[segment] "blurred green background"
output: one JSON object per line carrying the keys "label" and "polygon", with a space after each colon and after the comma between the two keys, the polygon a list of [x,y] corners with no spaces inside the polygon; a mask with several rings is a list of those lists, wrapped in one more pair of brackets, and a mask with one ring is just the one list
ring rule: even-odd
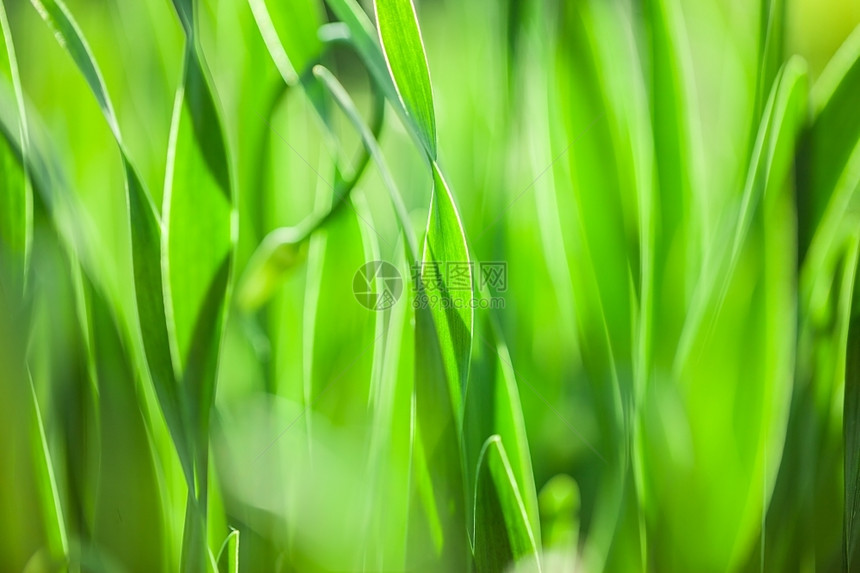
{"label": "blurred green background", "polygon": [[[524,424],[537,504],[539,561],[510,566],[527,571],[852,571],[860,566],[850,508],[850,428],[845,379],[852,374],[852,297],[857,258],[857,78],[859,3],[848,0],[555,0],[422,0],[415,3],[433,86],[440,164],[453,193],[473,261],[504,261],[508,267],[503,309],[475,312],[470,375],[465,408],[492,409],[504,381],[515,381],[512,402]],[[371,161],[342,207],[276,273],[270,299],[252,309],[240,304],[251,257],[270,231],[299,224],[332,205],[336,166],[350,173],[362,143],[349,119],[331,101],[326,125],[317,114],[312,65],[326,65],[369,119],[377,88],[359,52],[338,37],[337,11],[320,0],[201,0],[195,3],[199,37],[221,118],[236,197],[236,247],[208,441],[208,549],[224,571],[232,566],[220,549],[231,530],[237,530],[239,571],[460,570],[483,565],[449,560],[450,530],[435,538],[414,458],[419,401],[413,388],[415,337],[410,285],[395,306],[381,314],[362,307],[353,293],[353,276],[367,260],[388,260],[410,278],[403,233],[378,165]],[[4,301],[0,323],[0,517],[0,570],[171,571],[184,568],[188,483],[150,376],[135,298],[124,165],[99,103],[63,45],[29,2],[4,0],[33,142],[55,161],[45,189],[34,176],[33,243],[26,302]],[[171,0],[66,0],[110,93],[126,149],[156,205],[163,204],[174,104],[183,76],[185,36]],[[434,183],[421,151],[389,101],[379,141],[421,245]],[[3,67],[4,136],[16,141],[12,73]],[[474,489],[474,459],[484,435],[446,454],[466,466],[466,484]],[[4,155],[4,186],[21,172],[12,155]],[[191,205],[186,226],[200,225],[210,214]],[[461,544],[474,548],[474,523],[461,526]],[[191,268],[171,270],[204,289]],[[308,83],[284,82],[290,67]],[[827,116],[829,94],[844,108]],[[518,482],[525,507],[531,486]],[[480,511],[465,500],[467,521]]]}

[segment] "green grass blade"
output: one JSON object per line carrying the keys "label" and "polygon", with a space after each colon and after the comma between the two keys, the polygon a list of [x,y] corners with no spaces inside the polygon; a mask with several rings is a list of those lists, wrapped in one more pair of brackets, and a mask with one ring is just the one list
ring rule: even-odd
{"label": "green grass blade", "polygon": [[718,245],[712,253],[698,291],[694,296],[684,327],[675,359],[675,369],[679,368],[690,359],[694,339],[704,334],[700,341],[706,339],[718,312],[710,314],[710,319],[705,318],[709,304],[715,304],[718,310],[723,304],[730,281],[737,266],[741,250],[749,233],[755,213],[766,194],[776,192],[784,183],[793,160],[798,136],[806,118],[806,65],[798,58],[794,58],[785,64],[771,92],[762,120],[749,166],[739,212],[732,236],[727,249]]}
{"label": "green grass blade", "polygon": [[69,547],[63,509],[60,501],[54,470],[54,464],[48,447],[40,408],[25,358],[26,352],[21,334],[27,325],[21,324],[23,313],[17,300],[8,298],[0,291],[0,368],[5,373],[0,379],[0,414],[9,426],[0,437],[0,462],[4,469],[0,475],[0,518],[16,526],[6,530],[0,541],[0,566],[5,570],[23,570],[28,562],[47,568],[61,567],[68,557]]}
{"label": "green grass blade", "polygon": [[[506,345],[500,338],[499,329],[494,325],[492,316],[486,315],[484,321],[476,327],[476,340],[481,341],[476,346],[465,399],[464,430],[466,468],[477,467],[477,462],[486,440],[495,434],[505,443],[512,475],[537,545],[540,546],[540,520],[531,459],[516,377]],[[468,491],[474,491],[476,475],[469,475]]]}
{"label": "green grass blade", "polygon": [[238,530],[234,530],[229,533],[220,549],[217,557],[218,569],[219,573],[239,573],[239,540],[240,534]]}
{"label": "green grass blade", "polygon": [[134,269],[136,302],[147,362],[163,411],[188,477],[190,477],[190,463],[182,427],[179,397],[170,350],[162,286],[161,249],[161,225],[157,212],[145,187],[125,148],[116,115],[100,71],[91,51],[73,17],[61,0],[33,0],[34,5],[41,16],[54,31],[61,44],[70,55],[92,91],[119,146],[124,170],[132,239],[132,257]]}
{"label": "green grass blade", "polygon": [[[306,258],[308,241],[314,233],[323,228],[346,208],[352,192],[365,171],[372,153],[379,153],[366,142],[375,141],[382,129],[384,117],[384,101],[377,91],[373,92],[374,100],[370,127],[364,122],[345,90],[329,72],[320,66],[315,66],[314,73],[327,91],[308,95],[312,100],[315,109],[329,136],[333,137],[331,119],[322,102],[322,96],[326,93],[332,93],[365,143],[354,161],[354,168],[349,176],[344,176],[337,169],[332,190],[333,201],[324,209],[309,216],[295,227],[282,227],[274,230],[267,235],[251,257],[241,279],[237,297],[240,308],[246,311],[257,308],[268,300],[290,272]],[[402,222],[409,218],[398,192],[390,180],[385,180]],[[310,87],[310,82],[303,81],[304,87]]]}
{"label": "green grass blade", "polygon": [[23,166],[27,165],[28,135],[26,115],[16,56],[4,2],[0,0],[0,73],[11,81],[14,91],[17,110],[17,124],[22,160],[18,161],[16,152],[8,141],[0,142],[0,187],[0,262],[0,288],[23,295],[27,280],[32,239],[33,200],[29,173]]}
{"label": "green grass blade", "polygon": [[297,71],[301,72],[317,59],[322,49],[322,44],[316,32],[322,23],[319,3],[315,0],[290,0],[284,1],[248,0],[252,13],[269,52],[284,81],[289,85],[297,84],[299,77]]}
{"label": "green grass blade", "polygon": [[[235,240],[234,186],[231,173],[231,158],[227,150],[223,126],[200,47],[193,33],[193,24],[187,31],[183,77],[176,94],[168,152],[163,209],[164,225],[163,260],[168,283],[166,301],[169,332],[173,334],[171,350],[178,377],[182,380],[181,401],[189,441],[194,452],[194,477],[186,506],[186,526],[182,558],[184,567],[193,571],[202,571],[210,561],[206,541],[206,521],[210,411],[214,399],[223,330],[227,310]],[[176,1],[177,10],[182,18],[181,2]]]}
{"label": "green grass blade", "polygon": [[435,160],[437,155],[436,124],[429,70],[415,10],[412,0],[376,0],[375,4],[380,40],[390,73],[402,101],[431,160]]}
{"label": "green grass blade", "polygon": [[759,68],[756,85],[756,106],[754,118],[759,121],[765,105],[769,87],[773,84],[783,63],[785,27],[785,14],[786,4],[785,0],[760,0],[759,31]]}
{"label": "green grass blade", "polygon": [[425,509],[428,515],[438,515],[445,541],[442,554],[437,557],[450,568],[463,568],[467,550],[462,532],[466,520],[463,501],[465,487],[460,457],[451,453],[459,452],[462,427],[462,396],[465,391],[471,353],[473,310],[470,304],[473,291],[471,272],[467,290],[451,290],[446,279],[440,281],[447,263],[468,264],[470,260],[461,224],[450,192],[434,162],[434,187],[419,280],[419,291],[416,295],[415,358],[415,385],[418,425],[435,505],[435,509]]}
{"label": "green grass blade", "polygon": [[334,13],[346,27],[348,33],[345,39],[356,51],[361,58],[369,73],[375,85],[392,105],[402,121],[420,144],[422,149],[428,150],[428,144],[400,96],[392,78],[386,58],[380,45],[378,33],[369,19],[356,0],[327,0],[328,5]]}
{"label": "green grass blade", "polygon": [[833,193],[854,149],[856,142],[860,141],[860,118],[856,112],[857,93],[860,88],[860,28],[858,28],[839,49],[813,87],[811,98],[813,121],[804,140],[802,150],[798,157],[799,162],[798,175],[801,235],[801,254],[805,253],[814,235],[820,227],[825,211],[835,198]]}
{"label": "green grass blade", "polygon": [[[450,189],[444,179],[435,161],[432,165],[434,181],[434,186],[422,258],[421,275],[422,286],[428,295],[450,300],[450,305],[430,305],[430,313],[438,335],[445,375],[448,382],[454,411],[459,415],[461,396],[465,391],[472,345],[472,329],[474,317],[474,310],[471,305],[474,293],[474,278],[464,232]],[[469,265],[468,288],[453,288],[448,279],[437,280],[437,273],[445,274],[445,267],[448,263]],[[418,339],[419,348],[425,345]]]}
{"label": "green grass blade", "polygon": [[[228,166],[230,162],[216,105],[199,59],[190,47],[186,53],[184,77],[176,96],[168,157],[169,168],[165,182],[164,206],[165,234],[163,247],[169,279],[170,317],[175,336],[175,363],[179,373],[206,367],[192,362],[192,354],[197,360],[202,357],[191,350],[209,344],[200,340],[196,336],[221,338],[217,331],[203,332],[195,329],[201,320],[210,321],[212,326],[221,324],[226,295],[233,240],[232,215],[233,189]],[[216,318],[204,316],[213,312]]]}
{"label": "green grass blade", "polygon": [[327,69],[317,65],[314,69],[314,74],[330,92],[338,105],[346,115],[355,130],[359,133],[364,147],[377,165],[380,175],[392,201],[401,228],[406,238],[408,250],[407,254],[410,265],[417,259],[418,253],[414,232],[409,214],[379,145],[377,140],[380,129],[378,125],[368,126],[362,118],[356,106],[345,89]]}
{"label": "green grass blade", "polygon": [[[672,351],[682,330],[683,316],[676,310],[678,299],[687,289],[673,274],[676,269],[685,269],[688,260],[697,260],[700,254],[702,223],[699,219],[698,195],[701,186],[694,186],[694,161],[690,111],[693,95],[688,87],[691,77],[688,62],[689,57],[680,6],[678,0],[647,0],[646,5],[650,42],[651,70],[651,125],[653,130],[656,183],[652,188],[656,222],[653,249],[653,329],[662,333],[656,346],[655,368],[666,371],[671,367]],[[683,275],[685,281],[695,278],[688,272]]]}
{"label": "green grass blade", "polygon": [[91,283],[85,279],[95,372],[98,388],[99,420],[101,436],[98,483],[92,536],[94,545],[128,570],[139,568],[153,571],[166,568],[169,560],[165,552],[165,534],[159,487],[147,428],[135,391],[135,370],[109,306]]}
{"label": "green grass blade", "polygon": [[181,561],[184,570],[201,571],[214,568],[214,560],[207,544],[207,526],[210,412],[213,404],[231,281],[236,233],[235,195],[231,156],[228,151],[224,127],[197,32],[198,17],[192,0],[174,0],[174,5],[184,28],[186,38],[182,78],[175,99],[168,146],[163,203],[164,235],[162,258],[166,276],[166,310],[174,367],[182,386],[180,399],[189,442],[194,455],[194,479],[189,485]]}
{"label": "green grass blade", "polygon": [[503,444],[500,436],[490,436],[484,444],[478,459],[475,496],[474,494],[475,568],[477,572],[493,572],[505,570],[512,562],[529,561],[534,560],[535,570],[540,571],[537,555],[538,547]]}
{"label": "green grass blade", "polygon": [[843,570],[848,573],[860,570],[860,297],[856,275],[858,263],[858,247],[860,247],[860,236],[855,231],[846,260],[850,270],[848,281],[847,290],[853,293],[847,337],[845,360],[845,377],[843,419],[844,457],[844,480]]}
{"label": "green grass blade", "polygon": [[370,20],[356,0],[326,0],[334,15],[349,29],[350,40],[354,47],[361,57],[376,85],[380,87],[390,101],[397,106],[399,112],[405,118],[407,117],[400,101],[388,70],[385,58],[377,38],[377,34]]}

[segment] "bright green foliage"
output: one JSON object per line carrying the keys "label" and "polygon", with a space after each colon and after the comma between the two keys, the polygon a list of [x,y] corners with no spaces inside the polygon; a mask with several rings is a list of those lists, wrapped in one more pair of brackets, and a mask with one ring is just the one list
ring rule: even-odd
{"label": "bright green foliage", "polygon": [[415,124],[419,139],[425,147],[431,160],[435,160],[437,155],[437,140],[435,114],[429,71],[415,11],[412,0],[376,0],[375,4],[379,36],[391,76],[409,116]]}
{"label": "bright green foliage", "polygon": [[189,0],[91,3],[80,0],[0,1],[0,415],[0,571],[303,571],[647,572],[860,571],[860,299],[858,295],[860,155],[860,47],[860,13],[845,0],[815,10],[833,15],[828,53],[819,53],[807,0],[675,0],[546,2],[537,0]]}

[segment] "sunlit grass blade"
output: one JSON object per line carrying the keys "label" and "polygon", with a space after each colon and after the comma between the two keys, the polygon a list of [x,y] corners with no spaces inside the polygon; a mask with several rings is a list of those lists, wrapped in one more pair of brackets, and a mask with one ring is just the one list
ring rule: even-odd
{"label": "sunlit grass blade", "polygon": [[716,315],[712,313],[709,319],[704,319],[710,304],[714,304],[718,310],[725,300],[726,290],[738,263],[738,259],[758,207],[766,194],[776,192],[784,183],[793,159],[798,137],[806,118],[806,65],[800,58],[794,58],[785,64],[771,92],[762,120],[748,169],[743,196],[728,248],[716,246],[711,253],[711,258],[691,304],[675,358],[675,368],[679,369],[692,358],[691,346],[695,338],[707,334]]}
{"label": "sunlit grass blade", "polygon": [[371,76],[377,84],[385,93],[387,98],[394,102],[399,102],[398,98],[379,43],[377,33],[368,17],[356,0],[326,0],[332,11],[343,24],[347,26],[350,34],[350,40],[362,58]]}
{"label": "sunlit grass blade", "polygon": [[419,136],[432,160],[436,159],[437,151],[435,115],[429,70],[417,20],[417,16],[412,0],[375,0],[378,30],[381,43],[391,76],[409,116],[415,124]]}
{"label": "sunlit grass blade", "polygon": [[679,2],[675,0],[647,0],[646,5],[650,42],[651,85],[650,92],[656,183],[653,188],[653,207],[656,211],[653,252],[653,331],[660,331],[659,344],[655,344],[655,366],[663,372],[671,368],[672,352],[682,329],[683,317],[677,310],[679,300],[684,300],[689,289],[685,282],[694,279],[698,272],[689,273],[687,261],[700,259],[703,223],[701,219],[701,186],[695,186],[693,169],[695,169],[691,106],[694,97],[690,88],[691,76],[689,54]]}
{"label": "sunlit grass blade", "polygon": [[190,478],[190,460],[182,427],[179,394],[170,353],[162,286],[161,245],[161,225],[157,211],[123,143],[116,114],[97,64],[78,26],[61,0],[32,0],[41,16],[54,31],[82,74],[98,103],[119,147],[123,163],[131,229],[136,302],[147,362],[160,403],[184,467],[186,476]]}
{"label": "sunlit grass blade", "polygon": [[785,22],[786,0],[760,0],[759,27],[759,67],[756,86],[756,105],[754,120],[759,120],[765,105],[769,88],[774,82],[783,63],[783,56],[785,37]]}
{"label": "sunlit grass blade", "polygon": [[[308,241],[314,233],[322,229],[348,207],[351,193],[364,173],[374,150],[365,140],[369,139],[375,141],[382,128],[384,117],[384,100],[378,90],[373,92],[373,104],[369,127],[363,120],[349,97],[334,77],[323,67],[317,65],[314,69],[315,78],[321,82],[321,86],[314,86],[306,79],[303,84],[305,88],[320,87],[317,93],[307,93],[329,138],[334,138],[330,116],[322,99],[326,94],[331,93],[365,142],[357,154],[350,173],[345,175],[336,167],[331,201],[326,203],[325,208],[318,209],[294,227],[281,227],[269,233],[251,257],[240,281],[237,297],[240,308],[246,311],[253,310],[267,301],[286,277],[306,257]],[[398,213],[406,213],[400,200]],[[393,197],[400,198],[396,191],[391,191]]]}
{"label": "sunlit grass blade", "polygon": [[840,197],[834,196],[834,191],[860,138],[860,117],[855,113],[857,94],[860,87],[860,28],[859,26],[834,56],[814,86],[811,95],[812,123],[804,139],[802,149],[798,156],[799,163],[798,172],[801,255],[805,254],[818,230],[828,231],[831,227],[823,223],[822,219],[831,204],[845,201]]}
{"label": "sunlit grass blade", "polygon": [[15,51],[4,2],[0,2],[0,73],[12,83],[17,110],[17,125],[22,161],[18,161],[17,154],[8,141],[0,141],[0,184],[2,188],[0,195],[0,288],[23,296],[27,278],[32,239],[33,200],[29,173],[26,168],[29,138],[23,96]]}
{"label": "sunlit grass blade", "polygon": [[[493,324],[494,317],[487,315],[481,324],[476,326],[476,347],[465,398],[464,417],[465,460],[468,468],[477,467],[478,458],[487,439],[496,434],[505,443],[514,485],[517,489],[526,516],[536,544],[540,546],[540,521],[531,458],[517,385],[516,377],[506,345],[500,340],[498,327]],[[475,475],[470,472],[467,483],[468,491],[473,491],[475,486]]]}
{"label": "sunlit grass blade", "polygon": [[186,42],[182,80],[176,94],[168,152],[163,209],[164,233],[162,252],[167,279],[167,305],[168,329],[172,336],[171,352],[177,377],[182,380],[181,401],[189,442],[194,453],[194,479],[189,488],[182,562],[185,569],[201,572],[210,560],[206,540],[206,513],[208,480],[209,426],[228,300],[236,231],[234,206],[235,196],[231,157],[227,150],[224,129],[196,31],[190,2],[176,0],[174,4],[185,28]]}
{"label": "sunlit grass blade", "polygon": [[798,191],[800,240],[800,251],[803,262],[801,281],[803,301],[813,316],[820,316],[822,299],[814,294],[823,292],[820,285],[831,277],[842,244],[851,228],[851,213],[857,208],[858,200],[857,188],[860,181],[860,123],[853,112],[856,91],[860,88],[860,28],[842,47],[813,87],[812,95],[813,121],[804,138],[798,158]]}
{"label": "sunlit grass blade", "polygon": [[23,325],[12,318],[24,316],[18,300],[8,300],[4,293],[0,292],[0,367],[5,374],[0,378],[0,413],[9,425],[0,438],[0,461],[4,470],[0,475],[0,509],[4,520],[18,520],[18,526],[8,531],[0,539],[0,567],[9,570],[24,570],[27,565],[47,569],[62,566],[68,558],[69,546],[63,509],[60,503],[53,463],[46,439],[41,412],[25,358],[24,340],[20,336]]}
{"label": "sunlit grass blade", "polygon": [[229,533],[222,546],[217,557],[218,567],[219,573],[239,573],[239,549],[240,535],[238,530],[234,530]]}
{"label": "sunlit grass blade", "polygon": [[[472,302],[474,291],[473,267],[470,260],[463,229],[451,192],[435,161],[432,165],[434,185],[421,265],[421,286],[429,296],[438,295],[440,299],[449,299],[450,305],[429,305],[434,327],[437,331],[441,353],[454,411],[459,416],[462,395],[465,391],[472,345],[472,329],[474,317]],[[435,273],[446,273],[445,266],[454,264],[466,265],[468,272],[468,288],[452,287],[447,280],[437,281]],[[437,292],[432,292],[435,280]],[[419,348],[424,346],[419,339]]]}
{"label": "sunlit grass blade", "polygon": [[[359,4],[354,0],[327,0],[328,5],[349,31],[348,40],[359,54],[376,86],[385,96],[415,139],[428,154],[435,158],[435,121],[422,127],[417,124],[406,103],[399,92],[380,43],[380,36]],[[418,70],[416,78],[401,78],[401,81],[421,81],[424,74]],[[432,91],[428,88],[416,88],[422,95],[432,97]],[[434,151],[430,153],[430,140],[425,136],[431,128],[434,137],[432,147]],[[428,122],[431,115],[424,108],[425,118]],[[402,31],[411,30],[418,31],[407,25]],[[426,76],[429,83],[429,71]],[[426,67],[426,59],[422,64]],[[420,46],[420,35],[418,41]]]}
{"label": "sunlit grass blade", "polygon": [[[434,162],[434,187],[416,297],[415,356],[415,386],[419,432],[430,473],[431,490],[446,541],[443,554],[438,558],[449,567],[463,567],[467,551],[462,536],[466,516],[463,507],[464,482],[459,451],[462,428],[462,396],[465,391],[471,354],[473,311],[471,305],[472,279],[470,270],[468,290],[457,291],[449,290],[444,281],[437,281],[440,274],[448,263],[468,265],[470,260],[453,198]],[[432,277],[434,291],[428,288]]]}
{"label": "sunlit grass blade", "polygon": [[330,92],[337,104],[346,115],[355,130],[359,133],[364,147],[376,164],[383,182],[386,187],[393,204],[401,228],[406,238],[407,256],[407,261],[411,266],[419,256],[414,233],[407,209],[382,152],[379,146],[378,139],[381,126],[376,123],[369,126],[362,118],[355,104],[341,84],[327,69],[317,65],[314,69],[314,74]]}
{"label": "sunlit grass blade", "polygon": [[[679,570],[718,569],[734,570],[753,551],[770,502],[783,450],[795,369],[796,313],[794,284],[796,264],[792,242],[795,235],[791,171],[797,140],[806,118],[806,67],[803,61],[794,58],[783,66],[768,98],[749,165],[742,196],[724,231],[730,240],[710,247],[703,274],[693,299],[676,360],[675,377],[684,384],[683,391],[668,386],[650,394],[645,427],[647,459],[654,459],[671,446],[678,449],[673,463],[666,462],[667,469],[649,471],[653,490],[665,500],[653,516],[655,531],[664,532],[652,540],[652,556],[663,562],[671,552]],[[701,510],[715,517],[703,525],[701,538],[678,550],[680,540],[687,538],[684,527]],[[677,410],[685,442],[673,443],[665,413]],[[728,444],[724,428],[734,428],[737,436]],[[679,482],[676,471],[686,476]]]}
{"label": "sunlit grass blade", "polygon": [[320,4],[314,0],[292,0],[284,1],[248,0],[255,20],[270,54],[286,84],[296,84],[301,72],[308,68],[311,63],[317,59],[322,49],[322,44],[316,32],[322,22]]}
{"label": "sunlit grass blade", "polygon": [[[463,568],[468,558],[468,549],[462,534],[465,524],[463,471],[460,450],[462,427],[462,399],[466,386],[472,349],[473,299],[474,290],[471,263],[462,224],[451,192],[436,161],[436,126],[428,66],[412,0],[383,1],[376,3],[380,39],[390,75],[410,119],[408,126],[422,146],[432,170],[433,189],[418,278],[415,345],[415,381],[418,433],[429,474],[433,507],[424,507],[428,516],[438,515],[444,541],[438,560],[447,567]],[[459,265],[466,271],[464,284],[453,289],[445,265]]]}
{"label": "sunlit grass blade", "polygon": [[850,308],[843,308],[843,313],[848,315],[848,323],[845,352],[845,379],[843,417],[844,460],[844,496],[843,555],[843,570],[849,573],[860,570],[860,494],[860,300],[856,278],[860,249],[860,235],[855,231],[850,239],[846,255],[847,272],[846,291],[852,294]]}
{"label": "sunlit grass blade", "polygon": [[85,277],[93,359],[98,387],[99,421],[101,432],[98,481],[100,485],[95,491],[95,509],[92,536],[94,547],[128,570],[139,568],[154,570],[170,568],[166,550],[164,520],[158,481],[146,423],[141,411],[133,381],[137,375],[111,310],[102,296]]}
{"label": "sunlit grass blade", "polygon": [[474,504],[475,558],[475,567],[477,572],[492,572],[505,570],[511,563],[527,559],[534,560],[538,572],[541,566],[537,563],[538,547],[502,441],[499,436],[490,436],[484,444],[478,459]]}

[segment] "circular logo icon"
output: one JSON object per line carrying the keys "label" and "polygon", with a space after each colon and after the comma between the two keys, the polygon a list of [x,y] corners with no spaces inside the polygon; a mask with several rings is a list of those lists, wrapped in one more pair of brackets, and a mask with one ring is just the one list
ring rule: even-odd
{"label": "circular logo icon", "polygon": [[359,268],[354,276],[353,285],[353,292],[358,302],[367,309],[378,311],[386,310],[395,304],[402,294],[403,284],[400,272],[390,263],[383,261],[371,261]]}

